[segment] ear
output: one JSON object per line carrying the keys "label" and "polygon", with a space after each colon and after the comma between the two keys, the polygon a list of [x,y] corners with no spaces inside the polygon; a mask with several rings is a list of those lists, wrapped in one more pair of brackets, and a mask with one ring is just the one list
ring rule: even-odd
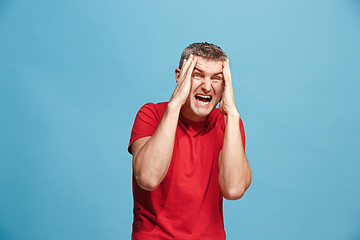
{"label": "ear", "polygon": [[175,75],[176,81],[177,83],[180,75],[181,70],[178,68],[175,69]]}

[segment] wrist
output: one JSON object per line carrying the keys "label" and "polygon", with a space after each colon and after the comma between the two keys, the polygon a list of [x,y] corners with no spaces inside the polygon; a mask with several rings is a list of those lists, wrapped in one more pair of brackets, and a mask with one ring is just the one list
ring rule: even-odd
{"label": "wrist", "polygon": [[170,100],[168,103],[167,108],[169,111],[173,111],[180,112],[180,110],[182,106],[182,105]]}
{"label": "wrist", "polygon": [[238,111],[233,111],[235,112],[231,112],[225,115],[225,119],[228,120],[230,119],[231,120],[233,119],[237,121],[240,119],[240,113],[239,115]]}

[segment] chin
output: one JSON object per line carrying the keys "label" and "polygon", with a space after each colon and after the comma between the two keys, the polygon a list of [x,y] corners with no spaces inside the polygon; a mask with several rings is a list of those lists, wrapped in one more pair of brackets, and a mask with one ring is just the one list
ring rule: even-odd
{"label": "chin", "polygon": [[191,108],[191,109],[193,113],[196,117],[196,118],[201,119],[198,121],[202,121],[206,120],[207,117],[212,111],[216,106],[213,106],[215,105],[209,103],[209,105],[207,106],[194,106],[197,104],[194,104]]}

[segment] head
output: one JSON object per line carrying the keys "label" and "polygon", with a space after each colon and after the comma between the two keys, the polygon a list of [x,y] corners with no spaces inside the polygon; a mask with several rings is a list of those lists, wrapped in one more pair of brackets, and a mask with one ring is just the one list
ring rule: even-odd
{"label": "head", "polygon": [[206,59],[217,61],[225,61],[227,58],[227,56],[219,46],[210,43],[204,42],[200,42],[202,43],[194,43],[185,48],[181,55],[180,61],[179,64],[179,68],[181,69],[184,60],[189,58],[191,54],[199,56]]}
{"label": "head", "polygon": [[191,53],[192,54],[197,57],[197,62],[192,73],[191,88],[189,95],[181,110],[181,114],[188,119],[195,121],[204,121],[211,112],[216,106],[220,100],[222,95],[224,85],[223,80],[223,63],[227,58],[226,54],[221,49],[221,48],[215,45],[207,43],[193,43],[183,51],[180,61],[180,67],[175,70],[176,81],[178,80],[180,75],[180,68],[182,67],[184,59],[188,59]]}

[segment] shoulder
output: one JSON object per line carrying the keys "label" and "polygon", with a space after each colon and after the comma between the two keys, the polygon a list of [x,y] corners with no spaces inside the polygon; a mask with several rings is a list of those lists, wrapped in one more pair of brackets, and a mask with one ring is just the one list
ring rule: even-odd
{"label": "shoulder", "polygon": [[165,111],[166,107],[168,103],[169,102],[165,102],[155,103],[150,102],[145,104],[140,108],[139,112],[140,111]]}
{"label": "shoulder", "polygon": [[165,111],[168,102],[152,103],[150,102],[143,105],[138,112],[138,115],[145,115],[159,117],[161,118]]}
{"label": "shoulder", "polygon": [[166,108],[167,104],[166,102],[162,103],[147,103],[141,107],[136,116],[133,126],[130,138],[128,149],[129,153],[132,153],[131,149],[131,145],[138,139],[151,136],[155,131],[163,115]]}

